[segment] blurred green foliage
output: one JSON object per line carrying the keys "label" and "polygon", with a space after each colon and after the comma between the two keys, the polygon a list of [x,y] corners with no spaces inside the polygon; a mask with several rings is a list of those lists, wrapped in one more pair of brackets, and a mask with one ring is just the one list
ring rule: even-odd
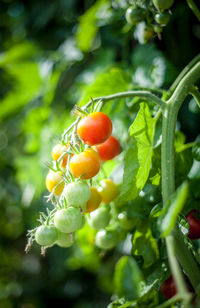
{"label": "blurred green foliage", "polygon": [[[35,222],[38,217],[38,212],[45,209],[45,176],[47,172],[46,164],[51,158],[51,150],[62,132],[73,120],[70,111],[75,103],[84,104],[93,96],[107,95],[116,92],[128,90],[138,86],[167,87],[176,76],[177,72],[196,52],[200,36],[200,27],[187,6],[179,1],[174,7],[171,24],[164,31],[162,40],[155,39],[147,45],[138,46],[131,32],[125,30],[125,19],[123,15],[123,6],[115,10],[119,3],[126,3],[126,1],[63,0],[43,2],[42,1],[4,0],[0,4],[0,165],[0,307],[5,308],[19,307],[28,308],[42,308],[55,304],[60,307],[67,305],[76,308],[105,307],[110,301],[110,296],[113,292],[113,274],[115,263],[127,248],[123,247],[117,252],[102,253],[93,246],[94,234],[87,231],[87,226],[78,233],[78,244],[69,249],[52,248],[43,260],[38,249],[35,245],[29,254],[25,255],[24,250],[27,230],[35,226]],[[118,136],[125,150],[128,133],[128,128],[135,118],[138,110],[133,100],[126,99],[127,109],[121,100],[117,105],[109,104],[104,108],[114,122],[114,131]],[[133,255],[141,255],[147,237],[152,237],[151,253],[148,260],[144,258],[144,263],[150,267],[156,259],[157,249],[149,228],[145,237],[143,232],[132,239],[134,246]],[[198,133],[199,113],[189,112],[187,103],[181,112],[189,114],[190,119],[184,123],[180,114],[181,125],[188,139],[192,141]],[[118,161],[105,163],[105,172],[110,173],[121,183],[120,168],[123,156]],[[135,207],[133,217],[145,218],[145,209],[138,200],[139,205]],[[156,296],[144,291],[143,303],[157,302]],[[156,279],[162,282],[165,269],[157,273],[157,278],[148,276],[150,286]],[[127,259],[123,266],[131,268],[138,265]],[[118,290],[123,288],[116,277]],[[148,117],[148,109],[142,115]],[[114,304],[109,307],[118,307],[118,303]],[[125,270],[119,275],[127,275]],[[134,126],[131,132],[134,136]]]}

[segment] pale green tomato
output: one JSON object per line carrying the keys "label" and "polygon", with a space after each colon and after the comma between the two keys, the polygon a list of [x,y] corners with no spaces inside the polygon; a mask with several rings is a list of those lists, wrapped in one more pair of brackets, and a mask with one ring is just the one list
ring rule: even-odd
{"label": "pale green tomato", "polygon": [[115,247],[119,239],[119,235],[117,231],[115,230],[99,230],[101,231],[97,232],[95,239],[95,243],[99,248],[106,249],[111,249]]}
{"label": "pale green tomato", "polygon": [[90,193],[90,188],[88,184],[83,182],[76,182],[68,184],[64,189],[63,194],[63,195],[66,199],[68,206],[78,207],[82,207],[86,204],[90,197],[91,191]]}
{"label": "pale green tomato", "polygon": [[54,223],[57,229],[62,232],[65,233],[70,233],[74,232],[82,227],[82,215],[79,209],[72,207],[68,207],[70,208],[62,209],[57,211],[54,217]]}
{"label": "pale green tomato", "polygon": [[38,244],[42,246],[50,246],[54,244],[58,237],[56,228],[53,226],[42,225],[38,227],[35,234],[35,239]]}
{"label": "pale green tomato", "polygon": [[109,224],[110,218],[109,210],[104,207],[100,208],[99,208],[94,211],[90,213],[90,216],[89,223],[94,229],[99,230],[104,228]]}
{"label": "pale green tomato", "polygon": [[58,238],[56,242],[57,245],[61,247],[69,247],[73,245],[74,241],[74,234],[70,233],[66,233],[60,232],[58,229]]}

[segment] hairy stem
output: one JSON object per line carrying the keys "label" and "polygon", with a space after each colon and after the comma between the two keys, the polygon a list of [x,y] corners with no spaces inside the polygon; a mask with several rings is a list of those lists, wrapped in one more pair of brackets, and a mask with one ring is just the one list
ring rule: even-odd
{"label": "hairy stem", "polygon": [[[175,181],[174,158],[174,150],[175,128],[178,112],[183,101],[190,91],[191,88],[200,76],[200,62],[197,62],[190,71],[187,72],[179,82],[176,87],[174,92],[170,98],[166,103],[166,107],[163,111],[162,134],[161,164],[162,174],[162,187],[163,205],[167,202],[170,197],[175,191]],[[184,242],[184,238],[177,225],[172,233],[166,238],[166,242],[169,255],[169,260],[171,267],[178,289],[179,294],[184,294],[184,281],[178,263],[174,261],[176,256],[176,254],[181,265],[184,269],[196,291],[197,291],[200,284],[200,270],[198,265],[191,252],[189,251]]]}
{"label": "hairy stem", "polygon": [[196,63],[200,61],[200,54],[198,54],[195,58],[191,60],[191,63],[190,61],[181,72],[173,83],[169,90],[170,93],[174,93],[173,92],[176,88],[177,86],[183,78],[191,69]]}

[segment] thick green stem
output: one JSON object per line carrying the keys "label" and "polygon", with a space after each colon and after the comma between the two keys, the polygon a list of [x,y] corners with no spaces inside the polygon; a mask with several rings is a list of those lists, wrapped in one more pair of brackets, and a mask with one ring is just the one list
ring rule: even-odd
{"label": "thick green stem", "polygon": [[177,86],[183,78],[191,69],[192,68],[193,68],[196,63],[200,61],[200,54],[198,54],[195,58],[191,60],[192,61],[188,63],[184,69],[183,69],[174,82],[171,86],[169,90],[170,93],[174,93],[173,92],[176,88]]}
{"label": "thick green stem", "polygon": [[[175,181],[174,158],[174,149],[175,127],[179,109],[185,98],[193,85],[200,76],[200,63],[196,63],[192,69],[187,73],[184,76],[180,81],[171,97],[166,103],[166,107],[163,111],[162,134],[161,166],[162,172],[162,189],[163,203],[165,204],[175,190]],[[178,263],[174,262],[175,253],[172,246],[174,240],[175,249],[178,260],[188,276],[195,290],[197,291],[200,284],[200,270],[198,265],[192,254],[185,245],[183,236],[177,225],[171,235],[166,238],[166,242],[169,255],[169,259],[172,271],[180,294],[183,294],[183,287],[184,283],[182,275],[181,275]]]}

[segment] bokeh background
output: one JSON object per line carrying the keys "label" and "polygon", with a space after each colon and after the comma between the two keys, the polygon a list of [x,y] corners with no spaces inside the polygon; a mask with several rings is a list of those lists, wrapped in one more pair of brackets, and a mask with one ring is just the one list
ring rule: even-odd
{"label": "bokeh background", "polygon": [[[143,86],[154,86],[167,88],[186,64],[199,52],[200,40],[200,25],[185,1],[175,1],[169,25],[164,29],[161,41],[156,36],[146,44],[140,45],[133,35],[133,31],[127,29],[124,14],[127,4],[126,0],[111,1],[77,0],[50,0],[46,1],[0,0],[0,7],[0,308],[40,308],[53,306],[62,307],[82,308],[107,307],[112,293],[112,271],[116,256],[112,253],[108,254],[102,265],[100,256],[85,242],[87,231],[81,235],[80,247],[65,249],[54,247],[48,251],[44,259],[40,254],[40,249],[35,244],[27,256],[24,251],[27,231],[35,226],[39,211],[45,210],[46,202],[44,197],[47,193],[45,188],[46,164],[51,158],[51,150],[62,132],[73,120],[70,112],[74,105],[83,97],[87,101],[91,95],[109,94],[118,89],[116,80],[116,89],[108,85],[111,76],[99,82],[98,89],[90,86],[101,74],[108,73],[115,68],[132,73],[133,81]],[[200,114],[193,100],[189,98],[182,107],[179,118],[179,124],[186,135],[188,141],[194,140],[199,132]],[[129,114],[124,114],[120,121],[125,125]]]}

